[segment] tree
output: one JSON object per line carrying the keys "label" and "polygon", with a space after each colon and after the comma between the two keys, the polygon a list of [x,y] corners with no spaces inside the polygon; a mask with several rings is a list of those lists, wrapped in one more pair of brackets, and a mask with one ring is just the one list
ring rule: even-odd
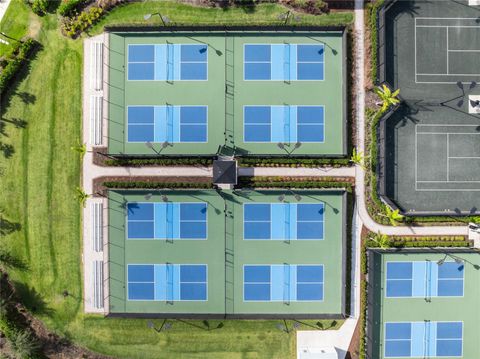
{"label": "tree", "polygon": [[357,152],[356,148],[353,148],[352,155],[349,161],[364,168],[364,157],[363,152],[359,151]]}
{"label": "tree", "polygon": [[91,196],[85,192],[81,187],[76,187],[76,198],[83,207],[85,207],[86,203],[86,200]]}
{"label": "tree", "polygon": [[398,104],[401,101],[396,97],[399,95],[400,91],[399,89],[393,92],[384,84],[383,83],[382,87],[375,88],[375,92],[380,98],[382,102],[381,112],[384,112],[391,106]]}
{"label": "tree", "polygon": [[377,233],[372,235],[369,239],[375,242],[383,249],[389,248],[390,244],[390,242],[388,236],[379,232]]}
{"label": "tree", "polygon": [[391,225],[396,226],[397,226],[399,222],[403,221],[404,217],[404,216],[400,214],[399,209],[393,210],[387,205],[384,206],[384,207],[386,214],[379,214],[382,216],[388,218],[389,221]]}

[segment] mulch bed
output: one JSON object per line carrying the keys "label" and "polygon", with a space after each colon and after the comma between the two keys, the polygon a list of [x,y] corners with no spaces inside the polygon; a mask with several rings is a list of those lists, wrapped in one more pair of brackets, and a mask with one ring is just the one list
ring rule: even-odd
{"label": "mulch bed", "polygon": [[[0,292],[2,298],[10,298],[12,304],[9,311],[10,317],[14,319],[17,326],[29,331],[41,344],[41,350],[42,357],[54,359],[76,358],[95,359],[110,359],[111,357],[98,354],[78,346],[72,343],[67,339],[59,336],[49,331],[42,322],[30,313],[21,303],[21,299],[13,284],[9,279],[6,273],[0,272]],[[8,344],[7,338],[0,338],[0,353],[4,354],[8,358],[9,354],[13,354]]]}

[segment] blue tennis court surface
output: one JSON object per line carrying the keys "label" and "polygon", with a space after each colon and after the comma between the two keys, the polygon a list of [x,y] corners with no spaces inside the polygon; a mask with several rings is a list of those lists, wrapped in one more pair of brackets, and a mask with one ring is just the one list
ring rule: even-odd
{"label": "blue tennis court surface", "polygon": [[324,44],[244,44],[244,80],[271,80],[284,81],[307,80],[324,80]]}
{"label": "blue tennis court surface", "polygon": [[203,301],[207,300],[207,265],[201,264],[157,264],[153,265],[133,264],[128,264],[128,300],[135,300],[162,301]]}
{"label": "blue tennis court surface", "polygon": [[163,81],[194,80],[207,80],[208,74],[207,66],[208,60],[208,46],[197,44],[148,44],[142,45],[130,44],[128,47],[128,80],[150,80]]}
{"label": "blue tennis court surface", "polygon": [[128,106],[127,122],[128,124],[128,142],[156,142],[161,143],[166,142],[170,143],[207,142],[207,129],[208,125],[207,116],[208,111],[207,106]]}
{"label": "blue tennis court surface", "polygon": [[323,240],[324,236],[324,203],[307,204],[285,203],[286,204],[270,203],[248,203],[244,205],[244,239],[249,240]]}
{"label": "blue tennis court surface", "polygon": [[135,203],[127,203],[127,215],[128,239],[192,239],[199,240],[207,238],[207,203]]}
{"label": "blue tennis court surface", "polygon": [[323,265],[294,265],[285,264],[281,265],[244,265],[244,301],[281,301],[285,302],[302,301],[323,301],[324,272]]}
{"label": "blue tennis court surface", "polygon": [[444,262],[441,266],[434,262],[426,261],[420,261],[416,262],[387,262],[386,283],[386,297],[448,297],[463,296],[464,290],[464,265],[453,262]]}
{"label": "blue tennis court surface", "polygon": [[385,357],[392,357],[396,358],[403,357],[419,357],[423,358],[440,357],[462,357],[463,331],[463,322],[426,322],[415,322],[385,323]]}
{"label": "blue tennis court surface", "polygon": [[323,106],[244,106],[244,142],[271,142],[275,143],[279,142],[283,143],[302,142],[324,142],[325,137],[324,133],[325,129],[325,111]]}

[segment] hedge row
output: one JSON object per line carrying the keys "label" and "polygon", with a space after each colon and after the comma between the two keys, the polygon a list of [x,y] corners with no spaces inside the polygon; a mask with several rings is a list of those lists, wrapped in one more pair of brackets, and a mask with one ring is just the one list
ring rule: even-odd
{"label": "hedge row", "polygon": [[197,182],[157,182],[135,181],[130,182],[112,181],[103,182],[103,186],[107,188],[128,189],[143,189],[172,188],[180,188],[178,189],[187,188],[199,188],[204,189],[213,188],[213,183]]}
{"label": "hedge row", "polygon": [[319,167],[326,166],[339,167],[352,165],[351,164],[350,160],[346,158],[334,158],[330,159],[322,158],[254,158],[247,157],[243,158],[238,158],[238,165],[244,167]]}
{"label": "hedge row", "polygon": [[106,165],[111,166],[129,166],[133,167],[150,166],[170,166],[193,165],[197,165],[208,166],[212,165],[213,161],[211,158],[156,158],[154,159],[107,159],[105,162]]}
{"label": "hedge row", "polygon": [[4,92],[21,69],[24,65],[30,61],[30,55],[39,43],[34,40],[29,38],[23,42],[18,44],[16,48],[14,49],[10,58],[6,60],[7,63],[4,68],[0,75],[0,95]]}
{"label": "hedge row", "polygon": [[291,182],[283,182],[261,181],[250,181],[241,181],[242,185],[247,186],[257,187],[264,188],[295,188],[299,189],[306,188],[329,188],[344,189],[351,194],[352,191],[352,184],[348,182],[335,182],[315,181],[301,182],[303,181]]}
{"label": "hedge row", "polygon": [[372,80],[375,84],[377,81],[377,75],[378,53],[378,31],[377,26],[378,10],[384,5],[384,0],[377,0],[376,2],[367,4],[367,18],[368,26],[370,31],[371,39],[371,47],[372,45],[371,54],[371,74]]}

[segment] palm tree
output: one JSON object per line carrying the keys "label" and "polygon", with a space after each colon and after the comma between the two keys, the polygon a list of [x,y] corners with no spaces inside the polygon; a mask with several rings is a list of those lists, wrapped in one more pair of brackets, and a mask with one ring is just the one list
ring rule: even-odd
{"label": "palm tree", "polygon": [[85,155],[86,151],[86,144],[79,141],[77,145],[71,147],[71,150],[76,152],[80,154],[81,158],[82,157]]}
{"label": "palm tree", "polygon": [[86,200],[91,196],[85,192],[81,187],[76,187],[76,198],[83,207],[85,207],[86,203]]}
{"label": "palm tree", "polygon": [[356,148],[353,148],[352,155],[349,161],[360,166],[363,168],[364,168],[364,162],[365,156],[364,158],[363,152],[359,151],[357,152]]}
{"label": "palm tree", "polygon": [[401,101],[396,97],[399,95],[400,91],[399,89],[393,92],[384,84],[383,83],[382,88],[381,87],[375,88],[375,92],[380,98],[382,102],[381,112],[384,112],[391,106],[398,104]]}
{"label": "palm tree", "polygon": [[388,236],[379,232],[377,233],[372,235],[369,239],[377,243],[380,247],[380,248],[385,249],[389,247],[390,246],[390,242]]}
{"label": "palm tree", "polygon": [[11,340],[11,345],[14,352],[16,358],[30,358],[35,357],[37,353],[41,346],[37,339],[32,336],[29,331],[16,330],[12,333]]}
{"label": "palm tree", "polygon": [[380,214],[380,216],[388,218],[389,221],[391,225],[396,226],[397,226],[399,221],[400,223],[404,218],[404,216],[400,214],[400,213],[399,209],[393,210],[387,205],[384,206],[384,207],[386,214]]}

